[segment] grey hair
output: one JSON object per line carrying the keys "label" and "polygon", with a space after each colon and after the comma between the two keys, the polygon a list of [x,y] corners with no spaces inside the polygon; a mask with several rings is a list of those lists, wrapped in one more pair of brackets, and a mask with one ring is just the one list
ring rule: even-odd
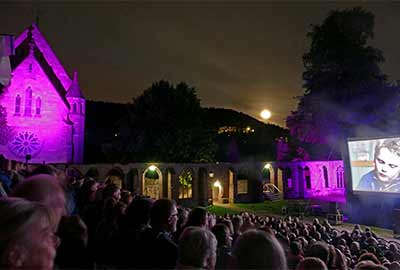
{"label": "grey hair", "polygon": [[28,245],[30,239],[29,234],[34,226],[38,227],[38,224],[48,223],[50,227],[55,221],[54,217],[51,211],[43,204],[26,200],[21,198],[11,197],[0,198],[0,264],[3,264],[8,249],[16,245]]}
{"label": "grey hair", "polygon": [[204,228],[188,226],[182,233],[179,239],[179,264],[186,266],[200,267],[201,268],[205,266],[209,257],[216,256],[217,240],[212,232]]}

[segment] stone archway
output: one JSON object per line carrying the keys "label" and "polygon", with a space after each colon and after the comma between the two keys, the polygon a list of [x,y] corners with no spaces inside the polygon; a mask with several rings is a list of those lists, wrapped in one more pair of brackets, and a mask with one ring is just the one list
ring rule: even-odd
{"label": "stone archway", "polygon": [[123,169],[117,166],[115,166],[109,170],[106,175],[106,182],[112,183],[116,185],[120,188],[126,188],[125,177],[125,173],[124,175]]}
{"label": "stone archway", "polygon": [[221,182],[218,180],[217,180],[212,183],[212,197],[213,203],[222,203],[223,192],[224,192]]}
{"label": "stone archway", "polygon": [[132,168],[134,169],[130,169],[126,175],[126,188],[131,191],[138,194],[140,193],[140,185],[138,171],[136,168]]}
{"label": "stone archway", "polygon": [[162,183],[163,183],[162,173],[159,168],[153,165],[151,165],[143,172],[142,179],[142,194],[156,200],[162,198],[163,193],[163,187]]}

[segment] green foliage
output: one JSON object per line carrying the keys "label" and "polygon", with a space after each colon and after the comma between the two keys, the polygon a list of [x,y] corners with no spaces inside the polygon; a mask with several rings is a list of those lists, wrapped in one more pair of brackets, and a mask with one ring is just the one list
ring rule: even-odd
{"label": "green foliage", "polygon": [[143,162],[151,161],[156,162],[209,162],[214,160],[216,146],[215,145],[212,131],[202,124],[202,109],[194,88],[189,86],[182,82],[175,86],[166,81],[160,81],[155,83],[140,96],[134,99],[132,104],[130,104],[127,117],[121,121],[120,133],[121,133],[119,150],[128,149],[128,153],[121,158]]}
{"label": "green foliage", "polygon": [[286,121],[292,135],[300,140],[305,148],[309,147],[313,148],[314,153],[326,153],[325,156],[312,156],[316,158],[326,158],[332,153],[335,158],[340,157],[339,146],[346,137],[372,136],[378,133],[395,133],[399,131],[398,112],[400,101],[399,88],[395,85],[388,83],[379,66],[384,60],[383,55],[381,51],[368,45],[367,42],[373,37],[374,15],[370,12],[358,7],[359,8],[332,11],[326,19],[319,25],[313,26],[308,36],[311,40],[310,50],[303,57],[305,70],[303,74],[305,94],[299,98],[298,108],[288,117]]}
{"label": "green foliage", "polygon": [[188,169],[187,169],[183,171],[179,177],[179,182],[182,187],[187,188],[191,188],[192,186],[193,179],[191,171]]}
{"label": "green foliage", "polygon": [[212,206],[208,206],[207,209],[208,212],[214,214],[218,216],[222,216],[226,214],[240,214],[241,212],[240,210],[228,208],[228,207],[213,205]]}
{"label": "green foliage", "polygon": [[159,177],[158,173],[156,172],[158,171],[147,170],[145,174],[145,178],[152,179],[158,179]]}

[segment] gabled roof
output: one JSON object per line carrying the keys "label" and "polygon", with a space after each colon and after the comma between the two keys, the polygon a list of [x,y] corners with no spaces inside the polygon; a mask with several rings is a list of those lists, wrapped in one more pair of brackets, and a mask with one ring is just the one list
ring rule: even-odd
{"label": "gabled roof", "polygon": [[51,48],[43,35],[39,30],[35,23],[31,25],[31,26],[24,30],[20,36],[16,38],[15,43],[15,47],[18,48],[20,44],[24,42],[28,39],[28,34],[30,30],[32,34],[32,38],[37,46],[37,47],[44,57],[47,62],[52,68],[65,89],[68,89],[71,83],[71,80],[64,68],[55,54]]}
{"label": "gabled roof", "polygon": [[51,49],[44,37],[34,24],[27,29],[16,39],[15,46],[15,55],[10,56],[11,68],[13,72],[29,55],[32,45],[34,56],[45,73],[68,108],[71,108],[66,98],[66,89],[71,86],[71,81],[68,75]]}

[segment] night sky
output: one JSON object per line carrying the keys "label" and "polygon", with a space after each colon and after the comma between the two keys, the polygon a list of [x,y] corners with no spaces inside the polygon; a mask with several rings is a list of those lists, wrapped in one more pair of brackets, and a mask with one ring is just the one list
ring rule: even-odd
{"label": "night sky", "polygon": [[78,71],[81,88],[88,99],[118,102],[128,102],[139,95],[155,81],[162,79],[175,83],[183,81],[196,88],[203,107],[220,107],[234,109],[259,118],[259,112],[264,108],[271,110],[273,115],[270,121],[284,126],[286,116],[296,108],[295,96],[302,95],[302,55],[309,49],[309,41],[306,36],[311,24],[320,24],[331,9],[348,8],[360,5],[375,13],[375,38],[371,44],[384,52],[386,63],[381,67],[391,80],[400,79],[399,61],[400,57],[400,3],[390,3],[308,2],[291,1],[286,3],[256,2],[181,2],[158,1],[154,2],[138,2],[130,1],[123,3],[87,1],[83,3],[58,1],[54,3],[0,3],[0,32],[18,35],[35,20],[35,9],[39,16],[39,28],[70,75],[74,70]]}

